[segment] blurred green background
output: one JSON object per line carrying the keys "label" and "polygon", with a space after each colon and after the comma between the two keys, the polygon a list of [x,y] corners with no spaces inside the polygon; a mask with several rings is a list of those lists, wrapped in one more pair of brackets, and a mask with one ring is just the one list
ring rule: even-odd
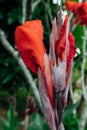
{"label": "blurred green background", "polygon": [[[23,128],[24,121],[25,117],[25,113],[26,107],[27,101],[26,103],[27,96],[31,96],[31,99],[34,98],[34,102],[36,105],[37,109],[35,113],[29,114],[30,122],[28,128],[28,130],[49,130],[48,125],[47,125],[42,113],[35,99],[31,89],[29,85],[25,79],[23,73],[20,68],[20,67],[17,62],[4,47],[0,43],[0,130],[22,130]],[[68,106],[65,110],[63,117],[63,120],[66,130],[79,130],[79,120],[83,113],[82,109],[87,107],[87,105],[84,105],[85,101],[82,95],[81,80],[81,71],[83,59],[82,53],[83,54],[82,50],[83,44],[82,37],[84,37],[83,28],[82,26],[78,25],[73,32],[73,33],[75,37],[76,45],[78,49],[77,50],[76,56],[74,62],[72,76],[72,83],[71,85],[72,87],[69,93]],[[13,47],[16,49],[14,37],[14,34],[16,26],[22,24],[22,6],[23,0],[0,0],[0,29],[2,29],[5,33],[6,37]],[[31,6],[37,1],[35,0],[31,0],[27,3],[32,4],[30,5],[29,14],[29,19],[41,19],[44,27],[44,39],[45,47],[47,48],[47,52],[49,52],[49,36],[51,28],[51,18],[49,13],[48,8],[50,8],[52,14],[52,19],[54,18],[53,17],[57,17],[58,6],[55,3],[54,5],[52,0],[49,1],[49,7],[46,6],[47,2],[47,0],[43,0],[33,9],[35,10],[31,10]],[[85,64],[85,71],[84,69],[85,77],[85,83],[87,86],[87,67]],[[34,79],[34,81],[37,85],[37,76],[31,73]],[[65,9],[65,0],[63,0],[63,9]],[[85,123],[85,127],[84,130],[87,130],[87,123]],[[15,113],[14,111],[14,105],[16,109]],[[84,121],[87,122],[87,116]],[[87,64],[87,60],[86,58],[86,62]],[[72,18],[71,21],[69,22],[72,22]],[[70,12],[69,15],[71,15]],[[81,106],[83,105],[83,108]]]}

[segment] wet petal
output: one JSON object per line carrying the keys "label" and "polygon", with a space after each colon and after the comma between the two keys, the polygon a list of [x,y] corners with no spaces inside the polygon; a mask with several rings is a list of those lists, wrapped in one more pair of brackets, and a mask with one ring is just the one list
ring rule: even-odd
{"label": "wet petal", "polygon": [[43,69],[43,59],[45,51],[45,49],[43,43],[43,29],[42,24],[40,20],[35,20],[27,22],[26,22],[22,25],[17,27],[15,33],[15,41],[20,54],[23,60],[26,65],[32,72],[37,73],[38,69],[38,65],[39,66]]}

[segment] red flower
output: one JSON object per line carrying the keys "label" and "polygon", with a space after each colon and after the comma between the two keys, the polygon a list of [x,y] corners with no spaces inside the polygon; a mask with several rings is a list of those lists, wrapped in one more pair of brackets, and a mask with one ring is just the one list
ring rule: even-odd
{"label": "red flower", "polygon": [[[68,32],[68,16],[66,15],[63,25],[62,24],[60,30],[57,29],[56,19],[55,21],[54,19],[51,35],[50,41],[51,39],[50,46],[50,59],[48,56],[44,47],[43,40],[43,28],[40,20],[35,20],[27,22],[20,26],[18,26],[15,32],[15,39],[17,47],[22,58],[27,67],[33,72],[37,74],[38,74],[39,89],[42,103],[43,107],[43,111],[45,115],[51,129],[56,130],[59,128],[56,128],[56,124],[55,120],[58,121],[57,119],[59,113],[59,119],[62,115],[62,114],[60,110],[61,109],[63,108],[58,108],[59,111],[57,115],[57,110],[54,111],[57,102],[54,99],[54,94],[57,96],[58,93],[63,93],[64,89],[65,91],[64,99],[65,99],[67,94],[66,93],[66,86],[67,82],[69,85],[70,73],[71,72],[69,68],[71,67],[72,61],[75,54],[75,49],[74,38],[72,34]],[[57,107],[61,107],[61,105],[63,105],[64,100],[63,101],[61,96],[60,98],[59,96],[58,103],[59,103]],[[62,117],[59,121],[61,124],[61,122]],[[67,74],[68,72],[68,76],[66,76]],[[58,63],[55,62],[58,61]],[[58,33],[59,30],[59,35]],[[67,69],[66,67],[67,65]],[[54,91],[55,89],[55,93]]]}
{"label": "red flower", "polygon": [[75,2],[70,0],[66,0],[66,9],[73,12],[75,15],[76,13],[77,6],[80,4],[77,2]]}
{"label": "red flower", "polygon": [[37,74],[38,71],[39,87],[41,98],[41,99],[43,106],[44,114],[46,115],[46,119],[47,119],[49,123],[51,128],[55,130],[56,130],[54,118],[53,119],[54,113],[53,114],[54,106],[54,93],[52,83],[52,77],[50,65],[50,62],[45,50],[43,42],[43,28],[40,20],[36,20],[32,21],[26,22],[22,25],[17,27],[15,34],[15,39],[17,47],[22,58],[27,67],[32,71]]}
{"label": "red flower", "polygon": [[66,48],[66,29],[68,21],[68,14],[66,17],[63,25],[61,31],[59,35],[60,36],[55,45],[56,51],[57,54],[62,61],[63,61],[66,55],[65,56]]}
{"label": "red flower", "polygon": [[79,15],[78,21],[80,21],[80,24],[83,25],[87,25],[87,15],[81,15],[80,17]]}
{"label": "red flower", "polygon": [[79,3],[77,9],[77,13],[80,15],[87,15],[87,2],[81,2],[83,3]]}
{"label": "red flower", "polygon": [[17,47],[24,62],[29,69],[35,73],[39,72],[38,71],[38,66],[40,66],[43,71],[44,66],[43,65],[44,60],[43,62],[45,52],[46,52],[44,47],[43,40],[43,28],[40,20],[34,20],[32,21],[26,22],[22,25],[17,27],[16,31],[15,32],[15,40]]}
{"label": "red flower", "polygon": [[66,2],[66,9],[72,12],[73,12],[75,19],[74,23],[75,22],[76,23],[80,23],[82,25],[87,25],[87,2],[82,2],[80,3],[68,0]]}
{"label": "red flower", "polygon": [[[57,55],[58,55],[62,62],[64,59],[65,59],[67,51],[66,48],[66,32],[68,21],[68,14],[66,17],[63,25],[60,33],[60,37],[58,41],[57,39],[56,45],[55,43],[56,51]],[[72,33],[70,33],[68,34],[69,46],[69,50],[68,54],[69,52],[67,59],[66,65],[67,69],[65,70],[68,70],[68,68],[70,64],[70,63],[73,59],[76,51],[75,42],[74,35],[73,37]]]}
{"label": "red flower", "polygon": [[[52,79],[51,72],[50,68],[49,59],[48,60],[45,55],[46,51],[44,47],[43,38],[43,28],[40,20],[35,20],[33,21],[26,22],[22,25],[17,27],[16,31],[15,32],[15,39],[17,47],[22,58],[27,67],[33,72],[37,74],[38,70],[39,66],[40,67],[45,83],[47,91],[52,107],[53,107],[54,101],[53,103],[53,99],[54,93],[53,95]],[[45,59],[45,57],[46,58],[46,62]]]}

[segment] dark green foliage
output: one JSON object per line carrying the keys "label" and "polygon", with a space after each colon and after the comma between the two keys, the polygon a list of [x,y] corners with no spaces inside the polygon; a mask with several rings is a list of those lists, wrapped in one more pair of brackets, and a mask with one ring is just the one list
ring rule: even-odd
{"label": "dark green foliage", "polygon": [[77,117],[76,108],[78,107],[79,103],[78,101],[76,104],[70,105],[67,106],[63,115],[63,121],[66,129],[69,130],[69,129],[72,130],[78,130],[78,121]]}
{"label": "dark green foliage", "polygon": [[46,122],[47,121],[43,121],[45,120],[37,113],[33,115],[30,117],[30,123],[28,129],[29,130],[38,130],[36,129],[41,130],[49,130],[49,128]]}
{"label": "dark green foliage", "polygon": [[3,116],[2,119],[2,130],[17,130],[18,124],[17,114],[14,110],[12,106],[10,106],[9,110],[7,112],[7,118],[6,120]]}
{"label": "dark green foliage", "polygon": [[79,130],[78,127],[78,122],[77,118],[75,114],[71,114],[67,115],[67,117],[64,123],[65,127],[65,129],[70,130]]}
{"label": "dark green foliage", "polygon": [[[0,130],[19,130],[21,126],[21,129],[23,129],[24,121],[20,121],[18,120],[18,116],[16,112],[15,112],[13,107],[11,104],[7,112],[7,119],[3,117],[2,118],[2,129]],[[38,130],[36,129],[41,130],[49,130],[49,128],[45,120],[41,117],[39,113],[35,113],[37,114],[32,114],[34,115],[30,116],[30,122],[27,130]]]}

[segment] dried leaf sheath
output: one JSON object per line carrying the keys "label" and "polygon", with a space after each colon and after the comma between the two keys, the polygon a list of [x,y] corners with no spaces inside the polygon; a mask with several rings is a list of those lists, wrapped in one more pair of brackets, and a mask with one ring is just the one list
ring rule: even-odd
{"label": "dried leaf sheath", "polygon": [[47,121],[49,125],[51,130],[56,130],[55,120],[54,115],[54,111],[52,107],[49,99],[48,94],[46,87],[46,86],[43,75],[39,67],[38,72],[38,81],[39,85],[38,83],[39,87],[39,90],[42,103],[42,108],[43,114],[44,114]]}
{"label": "dried leaf sheath", "polygon": [[57,25],[56,18],[55,18],[52,24],[52,30],[50,36],[50,52],[49,56],[51,67],[51,69],[56,66],[57,62],[56,59],[55,48],[55,44],[57,40]]}
{"label": "dried leaf sheath", "polygon": [[42,72],[43,74],[43,76],[45,83],[48,94],[49,98],[49,99],[53,110],[54,108],[54,91],[52,81],[52,76],[50,63],[49,59],[47,55],[48,54],[44,54],[44,64],[43,62],[44,66],[44,71]]}

